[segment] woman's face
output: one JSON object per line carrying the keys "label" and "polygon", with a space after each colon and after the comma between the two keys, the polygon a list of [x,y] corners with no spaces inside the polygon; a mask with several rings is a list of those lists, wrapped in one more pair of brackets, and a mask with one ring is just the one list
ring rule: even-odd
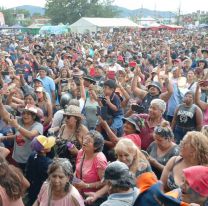
{"label": "woman's face", "polygon": [[50,174],[49,178],[52,186],[52,190],[54,191],[58,191],[62,192],[66,189],[65,188],[66,185],[68,181],[69,183],[69,177],[66,176],[62,168],[60,167],[58,168],[51,174]]}
{"label": "woman's face", "polygon": [[162,112],[159,108],[157,104],[151,104],[149,108],[149,112],[150,118],[162,117]]}
{"label": "woman's face", "polygon": [[85,138],[83,139],[83,143],[82,147],[83,151],[87,152],[92,151],[96,150],[95,149],[94,146],[94,142],[93,138],[89,135],[85,136]]}
{"label": "woman's face", "polygon": [[66,124],[69,125],[76,125],[77,121],[77,118],[74,116],[66,116]]}
{"label": "woman's face", "polygon": [[22,114],[23,123],[26,124],[30,124],[35,121],[33,119],[32,113],[28,111],[24,111]]}
{"label": "woman's face", "polygon": [[185,136],[184,138],[180,143],[180,156],[181,156],[185,159],[187,159],[191,157],[194,157],[192,156],[196,153],[195,148],[193,148],[188,140],[187,141]]}
{"label": "woman's face", "polygon": [[192,104],[193,102],[193,95],[191,94],[186,94],[184,97],[184,98],[183,102],[188,105]]}
{"label": "woman's face", "polygon": [[36,94],[38,99],[42,99],[43,97],[43,92],[36,91]]}
{"label": "woman's face", "polygon": [[123,129],[125,134],[128,135],[128,134],[132,134],[136,133],[136,129],[134,125],[131,123],[127,121],[124,123],[124,125]]}
{"label": "woman's face", "polygon": [[118,160],[124,163],[129,167],[131,166],[136,155],[136,154],[134,155],[126,150],[124,151],[118,151],[116,152],[117,158]]}
{"label": "woman's face", "polygon": [[169,143],[170,145],[170,143],[169,139],[165,139],[165,138],[160,136],[160,135],[154,133],[153,136],[153,137],[155,141],[158,146],[167,146]]}
{"label": "woman's face", "polygon": [[189,71],[187,75],[187,78],[190,80],[194,80],[194,78],[195,76],[193,71]]}
{"label": "woman's face", "polygon": [[29,104],[30,105],[35,105],[35,101],[31,95],[29,95],[25,97],[25,105]]}
{"label": "woman's face", "polygon": [[200,68],[204,68],[205,64],[204,62],[199,62],[199,66]]}
{"label": "woman's face", "polygon": [[67,76],[67,72],[68,71],[64,70],[61,72],[61,76],[62,78],[66,78]]}

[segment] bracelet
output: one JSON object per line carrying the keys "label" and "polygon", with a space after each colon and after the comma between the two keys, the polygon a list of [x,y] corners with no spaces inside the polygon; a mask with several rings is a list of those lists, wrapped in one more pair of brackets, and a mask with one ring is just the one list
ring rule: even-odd
{"label": "bracelet", "polygon": [[18,124],[17,130],[20,130],[21,126],[19,125]]}

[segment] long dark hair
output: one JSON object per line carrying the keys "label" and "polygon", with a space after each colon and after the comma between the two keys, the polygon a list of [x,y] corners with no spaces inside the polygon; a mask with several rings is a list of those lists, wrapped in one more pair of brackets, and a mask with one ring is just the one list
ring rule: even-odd
{"label": "long dark hair", "polygon": [[12,165],[9,165],[6,161],[1,155],[0,157],[0,185],[5,189],[6,193],[9,197],[12,200],[16,200],[20,198],[23,194],[23,188],[22,184],[23,180],[23,176],[20,170]]}

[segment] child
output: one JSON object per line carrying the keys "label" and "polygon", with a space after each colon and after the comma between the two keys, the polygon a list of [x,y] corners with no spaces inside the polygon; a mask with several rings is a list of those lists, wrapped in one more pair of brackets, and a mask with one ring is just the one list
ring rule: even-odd
{"label": "child", "polygon": [[120,99],[116,93],[115,95],[116,83],[115,81],[110,79],[111,80],[106,80],[104,83],[104,94],[105,98],[103,98],[101,102],[103,107],[107,108],[106,109],[106,112],[109,117],[110,114],[112,122],[110,128],[115,132],[118,137],[121,137],[123,134],[123,112]]}
{"label": "child", "polygon": [[28,205],[33,205],[34,201],[35,201],[43,183],[47,178],[48,177],[47,173],[48,167],[51,163],[52,161],[53,160],[46,156],[51,150],[51,149],[55,144],[55,138],[53,137],[48,137],[48,138],[42,135],[40,135],[33,139],[31,146],[32,148],[35,152],[31,154],[28,160],[26,167],[26,177],[29,181],[30,183],[30,187],[28,191],[29,203]]}

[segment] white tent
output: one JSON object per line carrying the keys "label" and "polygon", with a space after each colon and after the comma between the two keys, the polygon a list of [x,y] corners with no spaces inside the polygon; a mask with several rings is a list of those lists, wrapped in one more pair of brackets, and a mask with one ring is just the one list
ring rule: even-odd
{"label": "white tent", "polygon": [[128,27],[132,28],[139,27],[137,24],[128,19],[124,18],[91,18],[83,17],[71,25],[70,26],[71,31],[74,32],[80,33],[91,32],[96,32],[101,30],[105,28],[113,28]]}

